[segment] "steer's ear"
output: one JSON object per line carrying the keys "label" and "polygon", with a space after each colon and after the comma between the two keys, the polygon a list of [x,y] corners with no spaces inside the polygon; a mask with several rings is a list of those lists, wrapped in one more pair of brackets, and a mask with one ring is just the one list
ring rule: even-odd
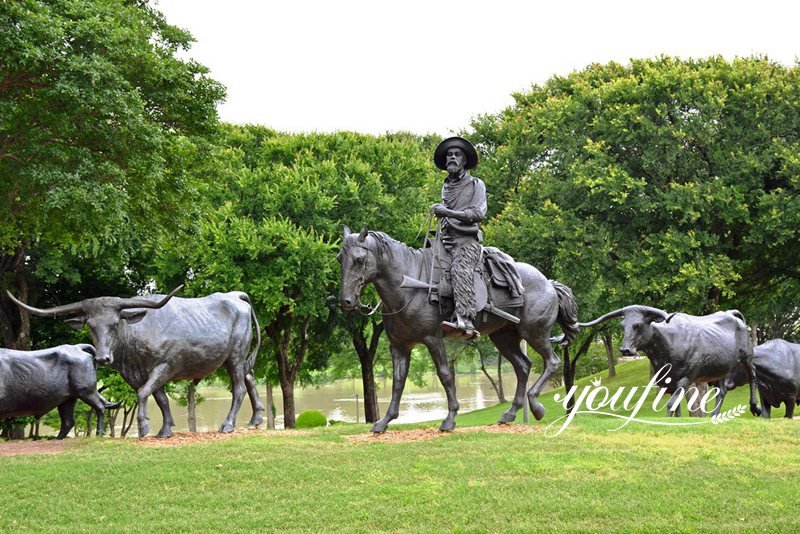
{"label": "steer's ear", "polygon": [[78,330],[82,329],[85,324],[86,320],[86,315],[77,315],[79,316],[72,317],[64,320],[65,323],[69,325],[72,329]]}
{"label": "steer's ear", "polygon": [[129,311],[131,310],[123,310],[121,313],[121,318],[126,320],[129,324],[133,324],[138,322],[142,320],[147,313],[147,310]]}

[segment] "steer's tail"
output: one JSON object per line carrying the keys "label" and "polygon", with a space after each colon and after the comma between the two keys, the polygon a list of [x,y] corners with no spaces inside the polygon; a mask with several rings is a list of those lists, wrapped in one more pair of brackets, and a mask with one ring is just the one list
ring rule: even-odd
{"label": "steer's tail", "polygon": [[240,294],[240,299],[247,303],[250,307],[251,318],[255,326],[256,339],[256,343],[254,348],[245,363],[245,374],[252,374],[256,358],[260,348],[261,340],[260,327],[255,313],[249,297],[246,293]]}
{"label": "steer's tail", "polygon": [[559,342],[563,345],[569,345],[576,337],[579,331],[578,321],[578,306],[571,289],[567,286],[555,280],[550,281],[557,293],[559,306],[558,309],[557,321],[563,330],[563,336],[560,337]]}

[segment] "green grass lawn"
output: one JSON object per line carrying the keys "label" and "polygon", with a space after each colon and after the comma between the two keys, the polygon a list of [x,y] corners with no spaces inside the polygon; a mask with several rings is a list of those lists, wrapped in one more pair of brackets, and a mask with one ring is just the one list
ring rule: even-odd
{"label": "green grass lawn", "polygon": [[[549,438],[541,431],[527,434],[453,433],[432,440],[398,443],[349,441],[346,435],[369,432],[367,425],[341,424],[322,429],[238,437],[224,441],[165,448],[147,447],[135,440],[75,439],[64,454],[0,458],[0,478],[4,492],[0,504],[0,530],[120,532],[125,531],[371,531],[512,532],[567,530],[600,531],[674,531],[721,530],[798,531],[797,506],[800,500],[800,428],[797,421],[756,419],[748,413],[726,423],[684,427],[667,427],[635,423],[615,432],[619,420],[580,414],[560,436]],[[643,385],[647,382],[647,361],[620,364],[616,379],[603,379],[604,386]],[[500,406],[458,416],[458,427],[492,424],[506,407]],[[564,413],[549,394],[543,396],[548,412],[543,422],[532,423],[540,429]],[[746,399],[746,387],[731,393],[724,410]],[[437,428],[438,422],[390,426],[389,432],[414,427]],[[662,415],[641,412],[646,417],[666,422]]]}

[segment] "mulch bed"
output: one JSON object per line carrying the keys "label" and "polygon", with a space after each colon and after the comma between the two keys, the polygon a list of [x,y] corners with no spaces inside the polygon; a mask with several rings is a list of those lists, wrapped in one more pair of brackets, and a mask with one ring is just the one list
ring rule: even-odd
{"label": "mulch bed", "polygon": [[68,440],[44,440],[40,441],[26,440],[13,440],[9,441],[0,441],[0,457],[4,457],[20,455],[55,454],[61,453],[67,448]]}
{"label": "mulch bed", "polygon": [[502,425],[498,424],[494,425],[473,427],[457,428],[452,432],[442,432],[436,429],[390,430],[382,434],[359,434],[346,436],[348,440],[354,443],[389,442],[393,443],[398,442],[409,442],[429,440],[452,434],[461,434],[477,432],[508,434],[531,434],[539,431],[539,427],[524,425]]}
{"label": "mulch bed", "polygon": [[[345,436],[350,443],[384,443],[411,442],[429,440],[452,434],[461,434],[477,432],[512,434],[528,434],[538,432],[539,427],[524,425],[490,425],[474,427],[457,428],[451,433],[432,429],[390,430],[382,434],[365,433]],[[211,432],[188,433],[177,432],[167,439],[151,436],[144,438],[132,438],[135,443],[148,447],[177,447],[206,442],[222,441],[247,435],[282,436],[303,433],[296,430],[278,430],[238,429],[231,433]],[[40,441],[24,440],[0,441],[0,457],[22,455],[55,454],[61,453],[69,447],[70,439],[63,440],[44,440]]]}

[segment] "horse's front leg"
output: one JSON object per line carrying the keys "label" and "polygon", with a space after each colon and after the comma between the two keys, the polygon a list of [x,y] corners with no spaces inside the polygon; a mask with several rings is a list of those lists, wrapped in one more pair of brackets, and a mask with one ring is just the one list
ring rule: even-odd
{"label": "horse's front leg", "polygon": [[440,426],[440,431],[451,432],[455,427],[455,418],[459,408],[459,404],[456,397],[455,384],[454,376],[448,364],[446,356],[446,351],[442,337],[428,336],[424,341],[432,357],[436,367],[438,376],[445,390],[448,403],[448,414]]}
{"label": "horse's front leg", "polygon": [[400,400],[404,387],[408,373],[410,361],[411,347],[399,347],[392,344],[391,349],[393,368],[392,398],[386,413],[384,417],[375,423],[372,428],[372,432],[377,433],[381,433],[385,432],[389,423],[398,417]]}

